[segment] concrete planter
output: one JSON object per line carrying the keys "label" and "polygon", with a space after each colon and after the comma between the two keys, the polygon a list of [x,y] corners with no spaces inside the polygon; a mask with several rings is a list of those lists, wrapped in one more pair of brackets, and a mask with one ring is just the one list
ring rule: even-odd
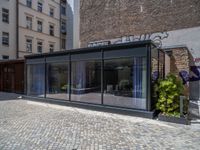
{"label": "concrete planter", "polygon": [[158,115],[158,120],[163,121],[174,123],[188,125],[190,124],[190,122],[186,116],[186,118],[184,117],[179,117],[181,118],[177,117],[168,116],[161,114]]}

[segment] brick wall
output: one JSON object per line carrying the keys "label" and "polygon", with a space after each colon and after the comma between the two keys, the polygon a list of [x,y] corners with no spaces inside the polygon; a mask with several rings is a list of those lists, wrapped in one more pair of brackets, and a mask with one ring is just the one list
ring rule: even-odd
{"label": "brick wall", "polygon": [[[190,72],[190,65],[191,59],[190,55],[191,56],[188,50],[189,49],[182,47],[184,48],[178,48],[170,49],[169,53],[170,59],[170,73],[176,74],[175,75],[180,77],[180,73],[183,72],[187,72],[189,76]],[[189,93],[189,84],[188,84],[189,82],[188,81],[185,85],[185,90],[184,92],[188,97]]]}
{"label": "brick wall", "polygon": [[87,46],[87,43],[91,41],[110,39],[127,35],[136,35],[144,33],[167,31],[186,28],[200,26],[200,0],[81,0],[80,21],[80,33],[81,47]]}
{"label": "brick wall", "polygon": [[171,50],[170,57],[171,58],[170,61],[170,72],[175,74],[178,75],[179,75],[179,72],[183,71],[187,71],[189,74],[189,61],[190,63],[189,58],[190,60],[189,55],[189,50],[188,52],[187,48],[176,48],[172,49],[169,50]]}

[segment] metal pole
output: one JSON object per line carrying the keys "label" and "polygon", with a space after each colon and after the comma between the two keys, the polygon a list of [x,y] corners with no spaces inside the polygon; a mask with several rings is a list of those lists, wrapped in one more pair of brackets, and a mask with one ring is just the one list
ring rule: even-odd
{"label": "metal pole", "polygon": [[183,116],[183,108],[184,104],[183,104],[185,97],[186,96],[180,96],[180,116]]}

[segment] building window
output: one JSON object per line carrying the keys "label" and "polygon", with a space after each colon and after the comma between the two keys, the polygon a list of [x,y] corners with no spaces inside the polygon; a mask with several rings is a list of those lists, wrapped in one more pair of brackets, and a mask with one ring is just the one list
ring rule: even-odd
{"label": "building window", "polygon": [[62,15],[66,15],[66,8],[63,6],[61,6],[61,13]]}
{"label": "building window", "polygon": [[32,52],[32,39],[26,39],[26,51],[28,52]]}
{"label": "building window", "polygon": [[61,22],[61,31],[64,35],[66,32],[66,22],[67,21],[63,20]]}
{"label": "building window", "polygon": [[42,49],[43,43],[40,41],[38,41],[37,44],[37,49],[38,53],[42,53]]}
{"label": "building window", "polygon": [[5,55],[4,56],[3,54],[2,59],[7,60],[9,59],[9,56]]}
{"label": "building window", "polygon": [[42,12],[43,6],[44,5],[40,2],[38,2],[38,12]]}
{"label": "building window", "polygon": [[42,32],[42,28],[43,30],[42,25],[43,25],[42,21],[38,21],[40,20],[37,21],[38,25],[37,31],[40,32]]}
{"label": "building window", "polygon": [[52,53],[54,50],[54,44],[49,44],[49,51]]}
{"label": "building window", "polygon": [[32,29],[32,17],[26,16],[26,28],[28,29]]}
{"label": "building window", "polygon": [[4,8],[2,8],[2,21],[6,23],[9,23],[9,10]]}
{"label": "building window", "polygon": [[31,8],[32,6],[32,0],[26,0],[26,3],[27,7]]}
{"label": "building window", "polygon": [[2,35],[2,45],[7,45],[8,47],[9,43],[9,33],[5,32],[3,32]]}
{"label": "building window", "polygon": [[52,36],[54,36],[54,26],[53,25],[49,25],[49,34]]}
{"label": "building window", "polygon": [[67,40],[63,39],[61,41],[61,47],[62,49],[66,49],[66,41]]}
{"label": "building window", "polygon": [[49,12],[50,10],[49,15],[52,17],[54,17],[54,8],[50,8]]}

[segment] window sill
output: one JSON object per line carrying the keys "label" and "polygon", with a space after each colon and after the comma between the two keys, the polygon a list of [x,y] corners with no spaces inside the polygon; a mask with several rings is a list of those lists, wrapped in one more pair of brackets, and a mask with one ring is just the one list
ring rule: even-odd
{"label": "window sill", "polygon": [[7,47],[9,47],[9,45],[2,44],[2,46]]}

